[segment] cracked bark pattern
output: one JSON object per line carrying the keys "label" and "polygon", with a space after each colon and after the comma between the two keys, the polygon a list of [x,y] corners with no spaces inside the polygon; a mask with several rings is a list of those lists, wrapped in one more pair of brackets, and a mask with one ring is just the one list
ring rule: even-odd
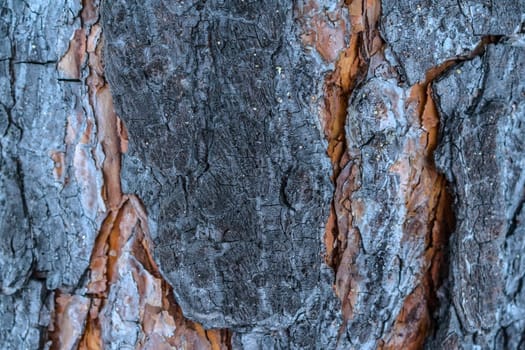
{"label": "cracked bark pattern", "polygon": [[270,1],[262,3],[222,2],[141,2],[117,1],[105,4],[102,15],[106,31],[106,69],[119,113],[124,116],[130,137],[130,152],[122,175],[128,191],[138,193],[145,201],[151,224],[156,259],[164,275],[173,287],[176,298],[186,315],[208,327],[226,327],[236,331],[235,343],[243,347],[290,348],[336,343],[339,322],[337,301],[330,288],[331,271],[323,264],[321,238],[328,211],[331,188],[327,174],[329,168],[315,107],[321,95],[321,81],[313,79],[321,74],[324,64],[302,52],[298,35],[294,27],[294,9],[289,2]]}
{"label": "cracked bark pattern", "polygon": [[489,46],[483,55],[461,65],[434,83],[434,92],[442,117],[442,135],[437,160],[450,181],[456,210],[457,226],[451,241],[450,320],[447,329],[448,348],[454,348],[454,344],[461,341],[465,347],[478,345],[484,348],[522,348],[525,343],[523,336],[525,324],[522,319],[525,301],[521,287],[524,271],[522,259],[523,249],[523,203],[525,199],[524,151],[523,147],[525,110],[525,85],[522,78],[525,71],[525,48],[499,44]]}
{"label": "cracked bark pattern", "polygon": [[56,7],[44,2],[5,1],[0,4],[1,17],[0,80],[0,108],[2,130],[1,147],[2,209],[0,260],[0,314],[7,315],[0,323],[0,342],[3,348],[38,348],[45,340],[53,296],[49,291],[59,287],[70,289],[78,284],[88,264],[101,213],[105,205],[100,197],[101,174],[96,165],[98,156],[95,139],[92,134],[84,134],[90,119],[87,111],[82,108],[82,85],[75,81],[62,81],[55,65],[67,49],[69,39],[79,22],[80,5],[75,1],[67,1]]}
{"label": "cracked bark pattern", "polygon": [[525,102],[525,4],[521,1],[420,0],[314,1],[105,1],[101,19],[98,0],[52,2],[7,0],[0,3],[0,295],[0,347],[8,349],[173,349],[521,349],[524,345],[523,251],[525,184],[523,137]]}
{"label": "cracked bark pattern", "polygon": [[429,0],[406,1],[382,0],[382,32],[398,61],[402,78],[412,85],[425,79],[426,72],[447,60],[456,57],[469,55],[478,44],[482,36],[491,35],[511,35],[520,25],[525,8],[525,4],[519,0],[504,1],[488,1],[454,0],[437,1]]}

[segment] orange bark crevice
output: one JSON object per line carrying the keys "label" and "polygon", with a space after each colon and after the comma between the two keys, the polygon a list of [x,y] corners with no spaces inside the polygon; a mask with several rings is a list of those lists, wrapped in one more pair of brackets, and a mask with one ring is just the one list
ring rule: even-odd
{"label": "orange bark crevice", "polygon": [[[432,95],[432,82],[457,64],[482,54],[488,44],[495,42],[500,39],[493,36],[489,36],[482,39],[479,45],[468,55],[449,60],[429,70],[424,81],[414,85],[410,90],[409,109],[415,114],[423,131],[419,140],[415,145],[411,153],[411,172],[409,181],[410,185],[406,195],[407,217],[413,219],[405,223],[405,240],[411,240],[411,235],[424,234],[425,246],[423,269],[418,286],[406,297],[402,309],[395,322],[390,335],[380,348],[389,349],[419,349],[423,347],[424,342],[432,324],[431,314],[439,306],[436,293],[447,273],[446,248],[450,234],[454,231],[455,219],[452,207],[452,200],[447,191],[447,184],[444,177],[436,168],[433,156],[438,143],[439,121],[439,114]],[[416,315],[407,319],[407,315]],[[425,336],[415,336],[420,334]]]}
{"label": "orange bark crevice", "polygon": [[[343,316],[346,321],[352,319],[358,294],[363,291],[356,289],[361,277],[354,261],[360,253],[361,234],[353,224],[351,208],[360,206],[351,203],[351,194],[359,189],[360,169],[359,170],[360,154],[351,154],[345,138],[345,128],[349,98],[356,86],[377,66],[384,63],[383,50],[384,44],[378,29],[381,5],[379,0],[346,1],[352,25],[348,47],[341,52],[333,70],[325,79],[325,99],[320,115],[328,145],[327,151],[332,163],[335,188],[333,201],[325,232],[326,262],[336,273],[335,291],[342,302]],[[407,212],[403,240],[423,239],[426,247],[422,257],[422,270],[418,273],[421,277],[415,288],[406,298],[390,332],[378,345],[386,349],[417,349],[423,345],[431,325],[431,313],[438,303],[435,293],[441,282],[446,265],[445,249],[453,224],[453,217],[444,177],[438,173],[433,160],[433,153],[438,143],[439,117],[430,91],[430,82],[455,62],[448,62],[428,72],[426,81],[412,88],[406,112],[413,115],[422,130],[420,140],[409,140],[401,162],[406,162],[406,166],[400,166],[397,171],[403,171],[407,186],[403,188]]]}
{"label": "orange bark crevice", "polygon": [[[483,53],[487,45],[497,41],[499,37],[487,36],[482,39],[477,47],[468,55],[448,60],[428,71],[424,81],[414,85],[411,90],[409,103],[412,110],[418,119],[423,132],[416,146],[415,155],[412,160],[417,176],[411,176],[411,187],[407,194],[407,202],[408,216],[419,218],[425,237],[424,269],[421,274],[420,284],[405,300],[402,311],[398,316],[388,341],[384,345],[384,349],[395,349],[399,348],[414,349],[421,349],[432,324],[431,314],[438,306],[436,292],[446,274],[447,263],[445,251],[450,235],[454,231],[455,219],[452,208],[452,201],[447,191],[445,177],[437,171],[434,161],[433,154],[438,144],[439,120],[439,114],[432,96],[431,83],[457,64],[470,59]],[[403,340],[397,333],[408,333],[412,334],[423,333],[425,337],[407,337]],[[415,313],[420,316],[412,318],[408,323],[403,316],[408,313]],[[418,230],[407,228],[406,233],[416,234]],[[426,308],[425,312],[420,311],[422,307]]]}
{"label": "orange bark crevice", "polygon": [[[422,270],[416,274],[421,277],[416,283],[415,289],[407,296],[390,332],[379,348],[384,349],[421,349],[432,326],[432,312],[437,308],[438,304],[436,293],[446,272],[445,251],[454,221],[450,200],[446,188],[446,181],[443,175],[438,172],[434,163],[433,152],[437,146],[439,125],[439,116],[431,94],[430,80],[412,87],[408,103],[408,111],[416,112],[416,118],[422,131],[418,142],[413,142],[403,161],[410,159],[409,173],[399,175],[408,177],[405,195],[407,213],[403,229],[404,234],[402,241],[408,244],[415,240],[422,240],[426,243],[422,258]],[[447,69],[450,65],[444,65],[442,69]]]}
{"label": "orange bark crevice", "polygon": [[366,78],[374,55],[381,53],[383,43],[377,27],[380,14],[380,1],[346,1],[350,19],[351,29],[348,48],[343,49],[335,63],[335,69],[325,77],[324,94],[324,99],[320,113],[321,121],[328,144],[327,153],[331,160],[333,172],[332,179],[335,185],[334,195],[329,216],[325,230],[326,263],[334,269],[336,276],[335,292],[342,301],[343,315],[345,320],[352,318],[354,306],[358,290],[352,290],[352,282],[358,278],[359,273],[355,269],[354,262],[359,252],[361,236],[359,230],[353,226],[351,211],[351,193],[358,189],[359,170],[355,163],[351,160],[358,155],[349,154],[345,131],[349,98],[357,84]]}
{"label": "orange bark crevice", "polygon": [[[229,349],[230,333],[225,330],[206,330],[200,325],[185,318],[173,297],[173,290],[162,278],[151,254],[151,247],[144,208],[137,197],[124,195],[124,201],[118,210],[112,211],[106,220],[97,241],[92,260],[91,281],[88,287],[88,293],[94,301],[91,306],[88,323],[80,343],[79,349],[91,349],[94,344],[102,344],[102,334],[112,327],[111,320],[107,317],[108,311],[126,314],[128,310],[119,310],[122,306],[132,309],[138,309],[143,336],[138,338],[137,349],[158,349],[174,347],[192,349]],[[111,305],[107,304],[112,287],[124,291],[118,294],[125,299],[134,300],[136,303]],[[131,275],[133,279],[132,284],[119,280],[126,275]],[[136,288],[137,294],[132,292]]]}
{"label": "orange bark crevice", "polygon": [[[170,286],[164,281],[152,256],[152,244],[149,234],[145,209],[139,199],[132,195],[123,195],[120,182],[121,156],[127,149],[128,135],[124,124],[115,113],[110,89],[105,79],[102,54],[103,42],[102,28],[99,23],[99,2],[95,0],[82,0],[81,27],[75,33],[66,52],[57,67],[65,79],[83,80],[87,87],[89,107],[96,125],[88,120],[81,138],[76,140],[82,116],[70,121],[66,138],[66,145],[78,142],[86,144],[94,131],[105,158],[98,165],[102,173],[103,183],[101,196],[106,207],[106,212],[93,248],[85,290],[79,289],[73,294],[57,291],[55,295],[55,308],[49,331],[53,349],[103,349],[118,320],[125,319],[133,315],[140,326],[136,349],[168,349],[174,347],[188,349],[230,349],[231,333],[227,330],[206,330],[200,325],[185,318],[175,300]],[[63,155],[57,153],[51,155],[56,164],[55,176],[58,180],[62,177]],[[87,71],[87,78],[82,78],[82,71]],[[131,332],[137,328],[131,327]]]}
{"label": "orange bark crevice", "polygon": [[[452,208],[452,202],[446,188],[446,181],[443,175],[438,172],[434,162],[433,153],[438,144],[439,114],[432,96],[431,83],[460,62],[471,59],[483,53],[487,45],[498,41],[499,37],[487,36],[482,39],[477,47],[468,55],[448,60],[428,71],[424,81],[413,86],[410,92],[409,109],[413,111],[419,121],[420,126],[423,132],[412,154],[413,173],[410,177],[410,188],[407,192],[407,203],[408,217],[413,217],[422,230],[413,229],[407,225],[405,239],[411,239],[407,236],[422,232],[425,236],[424,268],[421,272],[420,283],[412,293],[406,298],[401,312],[398,316],[388,340],[384,345],[384,349],[419,349],[423,347],[426,336],[429,332],[432,323],[431,314],[438,306],[436,292],[446,274],[447,263],[445,254],[445,250],[450,234],[454,231],[455,219]],[[424,334],[424,337],[407,336],[403,338],[400,334]],[[411,318],[408,323],[405,314],[416,314],[420,316]]]}
{"label": "orange bark crevice", "polygon": [[[353,189],[351,185],[354,181],[349,175],[355,175],[355,170],[345,168],[349,165],[350,156],[347,151],[347,145],[345,133],[345,127],[347,116],[348,100],[356,85],[366,77],[371,55],[379,50],[381,41],[375,23],[379,15],[378,6],[375,2],[357,1],[346,2],[349,13],[351,28],[348,46],[341,51],[335,64],[335,69],[325,77],[324,92],[324,99],[320,113],[320,118],[328,144],[327,153],[331,160],[333,172],[332,179],[336,186],[334,197],[325,233],[326,263],[337,271],[347,245],[347,239],[346,235],[351,225],[351,216],[342,222],[340,218],[348,211],[349,205],[343,202],[348,199],[348,195]],[[343,170],[345,174],[341,177]]]}

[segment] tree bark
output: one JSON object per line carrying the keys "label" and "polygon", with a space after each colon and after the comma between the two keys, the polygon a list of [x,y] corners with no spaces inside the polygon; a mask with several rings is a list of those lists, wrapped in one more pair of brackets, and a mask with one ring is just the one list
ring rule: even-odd
{"label": "tree bark", "polygon": [[525,346],[525,298],[521,289],[524,275],[525,129],[525,5],[522,1],[486,2],[465,0],[427,1],[283,1],[68,0],[63,2],[6,0],[0,3],[0,234],[0,348],[5,349],[456,349],[519,349]]}

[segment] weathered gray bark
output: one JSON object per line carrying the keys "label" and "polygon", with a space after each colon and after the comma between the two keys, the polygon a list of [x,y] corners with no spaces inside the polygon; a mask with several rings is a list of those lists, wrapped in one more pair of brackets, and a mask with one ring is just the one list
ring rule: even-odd
{"label": "weathered gray bark", "polygon": [[[105,3],[102,16],[106,34],[106,72],[119,114],[125,117],[130,137],[130,150],[123,169],[123,179],[128,192],[138,193],[148,209],[157,260],[186,316],[210,328],[228,328],[247,336],[239,341],[245,347],[253,347],[253,337],[268,337],[258,346],[292,348],[334,346],[341,321],[335,296],[330,287],[333,276],[323,261],[322,234],[327,220],[332,189],[329,178],[330,168],[316,110],[322,91],[324,64],[303,51],[295,25],[292,2],[272,1],[245,3],[209,1],[205,3],[152,1],[115,1]],[[276,332],[280,335],[270,342],[270,332]]]}
{"label": "weathered gray bark", "polygon": [[[0,347],[8,349],[35,349],[41,347],[46,341],[51,309],[53,305],[53,289],[60,287],[66,289],[76,287],[87,268],[98,224],[99,216],[104,209],[100,198],[101,174],[96,170],[97,154],[95,134],[90,134],[84,141],[80,141],[80,134],[88,122],[95,124],[89,110],[85,110],[85,90],[78,77],[62,76],[56,65],[68,48],[69,42],[79,24],[81,7],[78,1],[65,1],[56,6],[47,1],[29,1],[8,0],[0,2],[0,68],[1,168],[1,194],[0,301]],[[86,173],[75,172],[75,162],[87,162]]]}
{"label": "weathered gray bark", "polygon": [[523,142],[525,138],[525,86],[523,79],[525,72],[525,48],[501,44],[488,46],[484,55],[464,63],[434,83],[434,91],[439,103],[442,120],[442,139],[437,158],[440,168],[444,170],[454,196],[454,204],[457,222],[455,233],[451,238],[449,291],[450,295],[450,325],[442,324],[447,330],[447,342],[464,344],[466,348],[479,344],[486,348],[507,348],[516,349],[525,346],[525,324],[523,317],[525,310],[525,298],[521,286],[525,274],[523,258],[524,211],[523,206],[525,199],[525,163]]}
{"label": "weathered gray bark", "polygon": [[[310,1],[187,1],[161,0],[125,1],[0,1],[0,349],[72,348],[165,348],[314,349],[519,349],[525,346],[524,244],[525,158],[525,3],[521,1]],[[114,113],[109,87],[124,126]],[[201,326],[228,330],[204,332]]]}

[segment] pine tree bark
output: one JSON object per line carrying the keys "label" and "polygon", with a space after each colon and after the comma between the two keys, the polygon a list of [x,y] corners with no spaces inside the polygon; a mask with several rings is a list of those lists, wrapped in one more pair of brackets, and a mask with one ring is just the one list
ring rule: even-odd
{"label": "pine tree bark", "polygon": [[524,275],[525,129],[525,5],[519,0],[500,2],[460,0],[272,1],[70,0],[61,2],[4,0],[0,5],[0,343],[1,349],[448,349],[519,349],[525,346],[525,298],[521,290]]}

